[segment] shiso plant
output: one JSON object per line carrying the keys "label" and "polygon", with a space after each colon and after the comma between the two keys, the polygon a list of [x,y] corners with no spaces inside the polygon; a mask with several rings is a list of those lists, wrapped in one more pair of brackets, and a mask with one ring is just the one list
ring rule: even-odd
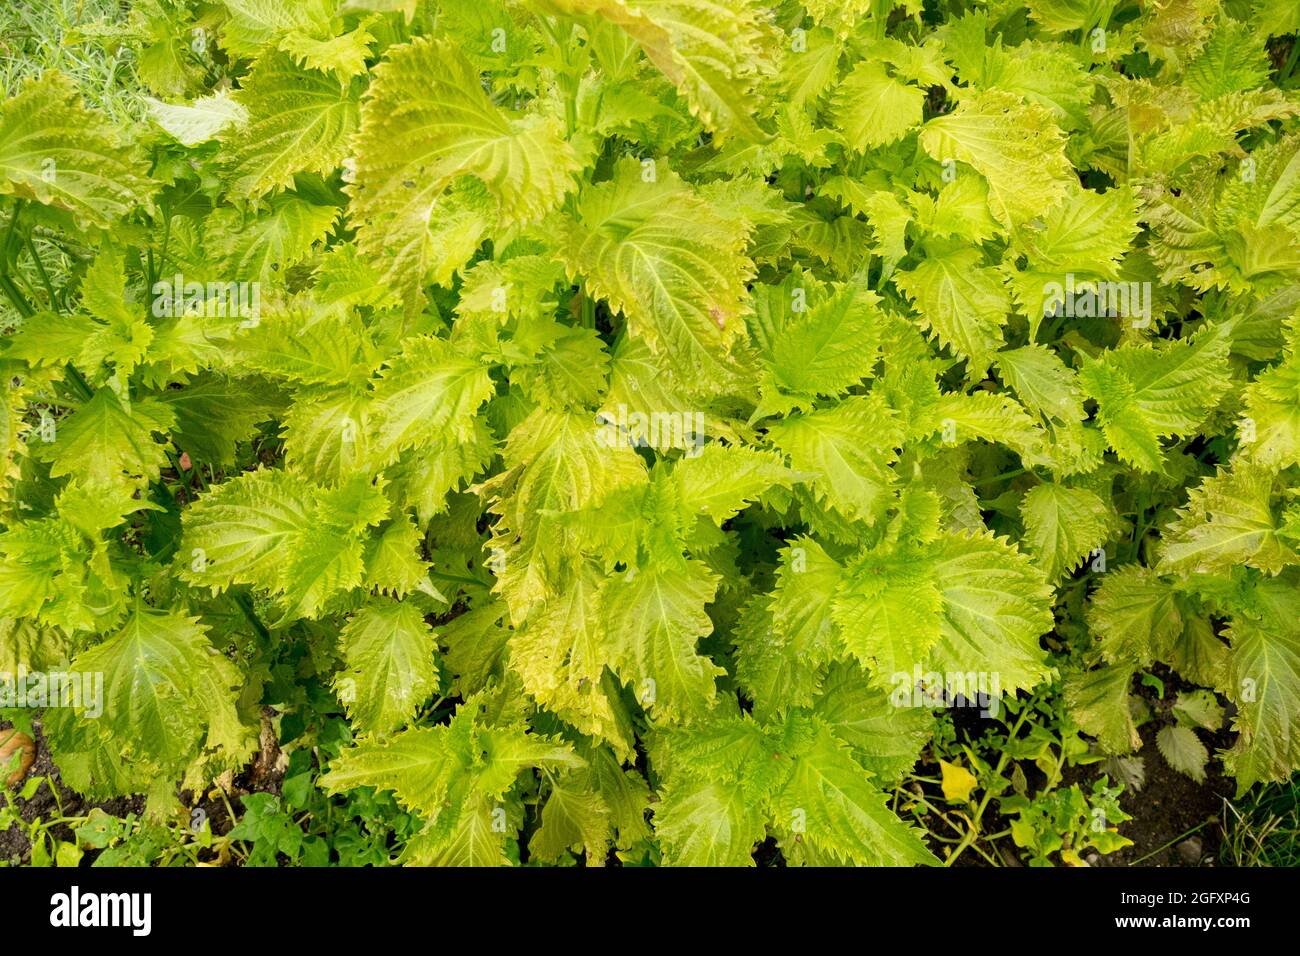
{"label": "shiso plant", "polygon": [[[1213,768],[1244,792],[1300,770],[1300,100],[1295,93],[1300,7],[1291,0],[790,0],[132,0],[66,24],[52,45],[26,3],[3,15],[0,148],[0,715],[50,754],[62,784],[92,801],[143,793],[142,820],[184,819],[196,794],[222,792],[268,746],[289,754],[283,806],[314,816],[307,843],[276,797],[256,795],[223,843],[263,839],[251,861],[471,864],[939,864],[959,857],[917,773],[941,763],[944,798],[998,792],[1010,835],[1037,863],[1080,862],[1080,848],[1114,849],[1125,819],[1108,780],[1056,789],[1064,764],[1128,757],[1150,725],[1163,761],[1198,780]],[[978,707],[1003,751],[957,743],[949,710]],[[94,813],[82,844],[101,847],[143,825]],[[347,842],[320,826],[341,805],[354,808]],[[1036,800],[1016,759],[1037,760],[1048,781]],[[1144,693],[1171,681],[1168,710],[1153,719]]]}

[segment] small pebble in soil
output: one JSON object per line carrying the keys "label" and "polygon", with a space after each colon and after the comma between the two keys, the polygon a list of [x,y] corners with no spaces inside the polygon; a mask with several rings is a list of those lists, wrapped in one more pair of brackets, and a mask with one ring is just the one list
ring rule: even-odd
{"label": "small pebble in soil", "polygon": [[1179,855],[1185,864],[1190,866],[1198,863],[1202,855],[1202,842],[1199,836],[1193,836],[1179,843],[1177,847]]}

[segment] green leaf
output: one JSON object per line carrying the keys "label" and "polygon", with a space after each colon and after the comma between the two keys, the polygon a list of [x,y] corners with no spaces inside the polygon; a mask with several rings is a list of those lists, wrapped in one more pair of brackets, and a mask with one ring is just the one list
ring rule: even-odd
{"label": "green leaf", "polygon": [[831,668],[819,691],[813,712],[841,740],[850,745],[856,759],[884,784],[898,780],[912,768],[934,729],[934,719],[930,710],[923,707],[899,707],[884,690],[869,686],[865,676],[857,669],[842,664]]}
{"label": "green leaf", "polygon": [[298,384],[323,385],[362,384],[368,380],[373,361],[367,356],[371,348],[366,334],[358,322],[337,316],[313,315],[301,306],[289,306],[271,311],[233,340],[231,347],[237,360],[250,370]]}
{"label": "green leaf", "polygon": [[775,454],[741,445],[725,445],[711,444],[702,450],[698,456],[685,458],[674,468],[674,475],[681,484],[681,497],[684,507],[707,516],[721,526],[773,486],[788,487],[794,476]]}
{"label": "green leaf", "polygon": [[1010,694],[1022,688],[1031,688],[1046,677],[1045,656],[1037,639],[1052,628],[1051,593],[1045,578],[1023,553],[988,533],[979,535],[951,534],[938,541],[934,574],[944,596],[940,639],[929,660],[947,676],[981,672],[998,675],[1002,692]]}
{"label": "green leaf", "polygon": [[279,38],[292,31],[313,32],[329,21],[332,10],[326,0],[304,0],[300,3],[289,0],[223,0],[229,15],[222,32],[222,42],[228,52],[237,57],[250,57],[256,55]]}
{"label": "green leaf", "polygon": [[381,460],[391,461],[403,450],[421,444],[450,440],[465,441],[471,437],[475,412],[492,394],[493,387],[486,368],[473,358],[456,354],[454,347],[439,338],[423,337],[405,342],[402,351],[382,370],[375,386],[373,411],[375,440]]}
{"label": "green leaf", "polygon": [[85,404],[59,425],[55,442],[39,451],[40,457],[51,462],[50,474],[54,477],[76,474],[88,485],[104,488],[116,486],[139,487],[152,480],[166,461],[165,442],[160,442],[154,435],[167,432],[174,422],[173,412],[163,403],[147,399],[136,401],[128,408],[111,388],[102,388]]}
{"label": "green leaf", "polygon": [[334,489],[324,490],[285,472],[257,471],[227,482],[195,503],[186,513],[176,574],[191,584],[208,586],[216,593],[234,584],[249,584],[281,598],[287,616],[318,617],[329,598],[362,585],[367,528],[381,522],[389,507],[381,491],[360,474]]}
{"label": "green leaf", "polygon": [[1264,44],[1256,40],[1246,23],[1228,18],[1220,18],[1214,31],[1201,53],[1186,68],[1186,84],[1205,99],[1211,99],[1228,93],[1253,89],[1261,85],[1268,77],[1269,67]]}
{"label": "green leaf", "polygon": [[803,829],[801,836],[817,849],[844,863],[865,866],[937,865],[938,861],[928,850],[916,831],[899,820],[888,807],[885,794],[873,786],[846,746],[838,742],[826,728],[819,728],[809,749],[793,758],[794,768],[788,781],[774,800],[778,819],[786,821],[798,819]]}
{"label": "green leaf", "polygon": [[612,839],[610,813],[599,793],[591,790],[591,776],[577,774],[555,780],[541,812],[541,827],[529,842],[530,858],[543,862],[556,862],[566,851],[583,852],[588,866],[601,866]]}
{"label": "green leaf", "polygon": [[877,360],[878,329],[881,320],[875,295],[857,284],[844,287],[810,309],[797,321],[790,322],[778,334],[771,347],[772,381],[784,392],[800,397],[839,396],[870,375]]}
{"label": "green leaf", "polygon": [[1261,372],[1244,391],[1245,415],[1238,431],[1241,446],[1239,454],[1266,467],[1279,469],[1300,462],[1300,364],[1295,347],[1296,335],[1294,322],[1289,326],[1288,341],[1283,359],[1280,363]]}
{"label": "green leaf", "polygon": [[1049,581],[1055,582],[1109,540],[1117,522],[1111,506],[1093,491],[1052,483],[1045,483],[1036,486],[1026,493],[1021,504],[1021,512],[1026,528],[1026,543],[1046,573]]}
{"label": "green leaf", "polygon": [[401,804],[422,815],[431,823],[406,852],[412,862],[433,865],[494,865],[507,862],[502,851],[509,816],[501,802],[521,774],[532,768],[580,769],[585,764],[568,746],[528,732],[518,725],[488,726],[483,719],[480,701],[464,703],[450,724],[404,731],[385,741],[364,741],[348,749],[334,760],[320,782],[325,791],[335,793],[364,786],[392,791]]}
{"label": "green leaf", "polygon": [[836,508],[846,516],[872,522],[880,515],[895,477],[890,467],[902,442],[902,430],[893,412],[875,392],[866,396],[852,396],[831,407],[767,423],[768,434],[778,449],[787,455],[793,469],[813,475],[810,483],[818,499]]}
{"label": "green leaf", "polygon": [[1208,752],[1193,730],[1180,726],[1164,726],[1157,734],[1156,741],[1159,751],[1170,767],[1190,777],[1198,783],[1204,783],[1206,778],[1205,768],[1209,758]]}
{"label": "green leaf", "polygon": [[244,107],[225,90],[196,99],[190,104],[170,104],[151,98],[146,99],[151,117],[160,127],[182,145],[192,147],[211,140],[229,126],[246,122],[248,115]]}
{"label": "green leaf", "polygon": [[1007,226],[1019,225],[1050,209],[1065,197],[1071,168],[1064,154],[1065,138],[1048,110],[1036,104],[1027,103],[1012,93],[993,90],[965,96],[953,113],[930,120],[920,133],[920,145],[937,161],[953,160],[970,165],[989,182],[989,206],[998,221]]}
{"label": "green leaf", "polygon": [[432,631],[414,605],[388,601],[369,604],[351,617],[341,633],[342,651],[346,667],[335,676],[334,685],[355,725],[363,732],[381,735],[391,732],[410,720],[417,708],[438,686]]}
{"label": "green leaf", "polygon": [[848,582],[840,591],[834,606],[834,617],[848,650],[872,671],[874,681],[879,687],[892,684],[897,674],[911,675],[914,665],[920,664],[939,639],[943,598],[940,582],[935,579],[933,560],[925,547],[889,547],[865,554],[847,569]]}
{"label": "green leaf", "polygon": [[58,70],[46,69],[38,80],[29,80],[20,93],[0,104],[0,194],[28,198],[69,211],[80,224],[106,228],[138,206],[149,207],[156,185],[148,178],[146,169],[102,114],[84,109],[72,81]]}
{"label": "green leaf", "polygon": [[1104,193],[1083,189],[1071,189],[1063,203],[1046,216],[1042,230],[1028,232],[1025,237],[1028,254],[1034,266],[1047,271],[1101,276],[1107,279],[1118,279],[1117,267],[1139,229],[1133,196],[1129,190],[1117,188]]}
{"label": "green leaf", "polygon": [[922,327],[933,332],[940,343],[950,348],[958,355],[970,359],[975,372],[984,370],[1003,343],[1002,330],[1010,312],[1011,300],[996,270],[979,267],[980,253],[973,249],[960,249],[945,255],[926,258],[913,270],[901,273],[895,278],[900,290],[912,299]]}
{"label": "green leaf", "polygon": [[1228,386],[1228,329],[1223,326],[1207,327],[1189,339],[1169,342],[1160,347],[1136,344],[1106,351],[1100,358],[1085,364],[1079,378],[1087,393],[1097,400],[1101,425],[1112,448],[1122,460],[1143,471],[1163,472],[1162,437],[1190,435],[1216,404]]}
{"label": "green leaf", "polygon": [[519,119],[510,118],[490,100],[479,81],[478,73],[452,41],[421,38],[393,49],[375,73],[361,109],[361,125],[355,141],[355,173],[349,188],[352,199],[349,216],[357,229],[359,251],[388,264],[385,273],[410,298],[424,283],[434,260],[433,238],[429,229],[431,215],[447,187],[459,176],[477,177],[496,201],[499,221],[533,221],[555,207],[572,187],[577,161],[556,120],[535,114]]}
{"label": "green leaf", "polygon": [[740,789],[702,780],[698,785],[680,791],[664,790],[662,804],[655,810],[655,832],[666,853],[666,864],[678,866],[755,866],[751,851],[766,835],[763,817],[756,807],[748,803]]}
{"label": "green leaf", "polygon": [[505,471],[479,486],[492,502],[491,509],[500,516],[492,546],[497,547],[504,564],[497,586],[508,606],[513,623],[521,623],[531,611],[560,590],[567,553],[574,548],[576,534],[560,517],[594,503],[609,491],[644,480],[645,466],[634,450],[625,445],[605,446],[588,416],[537,409],[512,430],[504,452]]}
{"label": "green leaf", "polygon": [[833,616],[833,603],[843,576],[843,569],[810,537],[793,538],[788,548],[783,549],[775,587],[767,600],[755,604],[743,619],[737,635],[737,676],[754,703],[754,713],[761,718],[793,707],[811,705],[821,678],[821,669],[831,660],[840,641]]}
{"label": "green leaf", "polygon": [[619,722],[618,701],[611,697],[603,677],[607,664],[612,664],[612,635],[601,612],[606,583],[592,566],[585,564],[573,574],[566,587],[531,614],[510,640],[510,667],[519,674],[526,690],[542,705],[587,734],[609,741],[620,754],[629,755],[632,746]]}
{"label": "green leaf", "polygon": [[1110,662],[1128,661],[1139,667],[1148,667],[1153,660],[1164,657],[1183,629],[1184,622],[1173,590],[1150,569],[1136,565],[1129,565],[1115,571],[1109,571],[1103,576],[1101,585],[1094,595],[1087,616],[1089,627],[1100,636],[1102,655]]}
{"label": "green leaf", "polygon": [[765,56],[760,46],[760,23],[757,10],[742,0],[727,0],[702,6],[677,0],[643,0],[632,7],[619,0],[545,0],[538,4],[544,8],[554,8],[571,16],[591,13],[606,19],[635,39],[652,63],[683,92],[693,112],[707,128],[719,135],[736,133],[746,138],[761,139],[765,137],[754,120],[757,102],[753,89]]}
{"label": "green leaf", "polygon": [[1083,416],[1083,393],[1077,382],[1077,375],[1065,365],[1053,351],[1041,345],[1031,345],[1022,348],[998,352],[996,359],[999,371],[1006,383],[1012,387],[1023,404],[1040,415],[1068,423],[1081,420]]}
{"label": "green leaf", "polygon": [[355,92],[322,73],[296,68],[287,56],[271,56],[260,60],[243,80],[236,98],[241,114],[236,124],[225,127],[222,133],[223,153],[229,164],[230,189],[240,196],[259,197],[274,189],[292,187],[296,173],[308,172],[325,174],[336,168],[348,154],[349,141],[359,125],[359,106]]}
{"label": "green leaf", "polygon": [[1189,493],[1187,504],[1167,528],[1159,568],[1161,572],[1190,572],[1205,573],[1226,572],[1239,565],[1256,567],[1270,574],[1277,574],[1287,565],[1300,561],[1294,550],[1278,539],[1278,522],[1272,510],[1273,476],[1261,469],[1239,465],[1206,479]]}
{"label": "green leaf", "polygon": [[1071,675],[1066,681],[1063,688],[1065,704],[1070,716],[1084,732],[1096,737],[1104,752],[1114,755],[1129,753],[1141,747],[1141,740],[1132,716],[1129,701],[1134,670],[1133,666],[1109,665],[1092,671]]}
{"label": "green leaf", "polygon": [[1228,632],[1231,645],[1231,698],[1239,707],[1232,725],[1240,736],[1225,757],[1225,766],[1237,779],[1238,795],[1260,780],[1285,780],[1300,761],[1300,740],[1291,730],[1296,719],[1296,701],[1300,699],[1300,631],[1295,624],[1300,618],[1300,606],[1294,581],[1261,582],[1254,592],[1253,615],[1235,615]]}
{"label": "green leaf", "polygon": [[311,532],[310,484],[285,472],[257,471],[226,483],[191,506],[185,518],[185,533],[180,550],[182,561],[191,560],[179,573],[188,582],[221,590],[233,584],[253,584],[268,590],[278,587],[282,579],[285,553],[291,553],[300,540]]}
{"label": "green leaf", "polygon": [[[225,281],[269,282],[273,275],[305,259],[316,244],[325,239],[339,214],[338,207],[313,204],[295,196],[283,195],[272,200],[266,214],[247,218],[234,208],[220,207],[205,220],[205,250]],[[244,321],[257,321],[255,316]]]}
{"label": "green leaf", "polygon": [[1190,726],[1216,733],[1222,728],[1224,720],[1224,710],[1218,703],[1213,693],[1205,690],[1194,690],[1180,693],[1173,707],[1173,713],[1181,726]]}
{"label": "green leaf", "polygon": [[[87,700],[75,718],[64,720],[55,736],[57,750],[93,753],[103,748],[121,756],[121,766],[143,790],[151,774],[177,775],[206,747],[244,745],[231,756],[237,761],[251,752],[253,740],[238,733],[240,722],[234,706],[241,677],[235,665],[211,646],[198,619],[176,611],[157,611],[138,606],[114,637],[79,654],[70,664],[70,672],[103,675],[102,724]],[[78,760],[67,767],[73,786],[86,793],[112,792],[93,776],[84,776]]]}
{"label": "green leaf", "polygon": [[920,123],[925,95],[921,89],[907,84],[888,74],[882,63],[865,60],[858,63],[837,88],[834,104],[834,115],[837,128],[843,132],[849,145],[858,149],[882,146],[900,139],[914,126]]}
{"label": "green leaf", "polygon": [[684,569],[656,566],[614,578],[604,591],[604,610],[612,649],[611,662],[619,677],[631,683],[641,703],[656,719],[675,720],[706,712],[715,697],[715,677],[725,672],[697,650],[698,639],[711,633],[714,627],[704,607],[714,598],[718,580],[698,562],[691,562]]}
{"label": "green leaf", "polygon": [[171,410],[175,423],[171,430],[172,442],[194,460],[216,465],[234,464],[238,444],[252,437],[258,424],[270,418],[275,407],[267,397],[244,384],[205,374],[189,382],[179,389],[169,389],[152,396]]}
{"label": "green leaf", "polygon": [[668,169],[656,167],[648,182],[639,163],[627,160],[617,164],[614,180],[586,189],[579,199],[576,220],[566,222],[562,251],[570,273],[584,275],[589,293],[607,302],[611,310],[625,314],[629,328],[693,384],[736,378],[736,361],[730,353],[733,344],[744,335],[743,306],[752,266],[742,252],[749,234],[745,221],[722,216]]}

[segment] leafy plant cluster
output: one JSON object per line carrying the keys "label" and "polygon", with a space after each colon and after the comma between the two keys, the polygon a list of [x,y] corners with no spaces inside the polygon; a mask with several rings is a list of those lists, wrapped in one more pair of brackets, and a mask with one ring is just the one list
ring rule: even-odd
{"label": "leafy plant cluster", "polygon": [[[1293,91],[1300,9],[1290,0],[810,0],[761,5],[750,0],[137,0],[72,38],[112,64],[100,85],[24,53],[0,109],[0,495],[0,672],[102,674],[103,706],[8,707],[4,717],[42,735],[66,784],[91,799],[146,793],[146,819],[165,820],[185,794],[225,788],[271,730],[291,759],[282,796],[254,795],[228,841],[252,841],[251,862],[753,864],[937,864],[921,794],[905,806],[896,788],[923,763],[940,762],[946,798],[985,790],[946,860],[970,846],[991,798],[1036,863],[1117,848],[1123,818],[1109,784],[1059,786],[1064,763],[1133,753],[1153,669],[1185,687],[1158,719],[1157,748],[1172,767],[1201,779],[1212,759],[1244,790],[1300,770],[1300,482],[1300,100]],[[948,737],[942,707],[1000,700],[1014,723],[964,751]],[[99,822],[82,843],[138,848],[133,824]],[[1037,761],[1048,782],[1032,800],[1017,760]],[[1212,756],[1203,737],[1227,724],[1236,743]]]}

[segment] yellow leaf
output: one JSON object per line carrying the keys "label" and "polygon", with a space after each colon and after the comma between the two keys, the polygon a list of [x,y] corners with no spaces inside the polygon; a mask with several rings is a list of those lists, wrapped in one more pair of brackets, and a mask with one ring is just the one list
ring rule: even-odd
{"label": "yellow leaf", "polygon": [[942,790],[945,798],[951,801],[966,801],[978,783],[977,778],[961,765],[953,764],[940,760],[940,765],[942,773]]}

